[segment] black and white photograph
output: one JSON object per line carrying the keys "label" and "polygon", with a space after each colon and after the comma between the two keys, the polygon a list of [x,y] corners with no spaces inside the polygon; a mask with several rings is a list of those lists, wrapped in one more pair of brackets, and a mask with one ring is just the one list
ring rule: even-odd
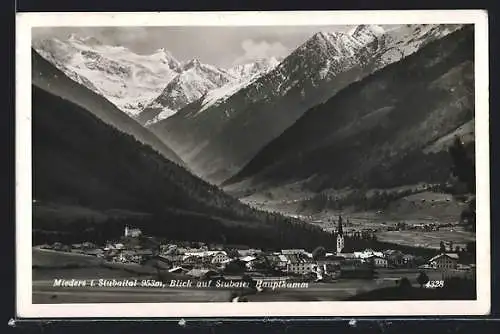
{"label": "black and white photograph", "polygon": [[482,11],[393,12],[255,13],[126,13],[113,15],[76,13],[26,14],[19,18],[17,85],[17,174],[18,284],[25,314],[85,316],[95,310],[113,315],[357,315],[486,314],[489,308],[489,207],[487,17]]}

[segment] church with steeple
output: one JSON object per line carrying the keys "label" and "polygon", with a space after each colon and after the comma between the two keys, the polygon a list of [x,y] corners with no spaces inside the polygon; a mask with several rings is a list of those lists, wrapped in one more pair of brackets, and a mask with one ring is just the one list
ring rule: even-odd
{"label": "church with steeple", "polygon": [[342,218],[343,217],[339,216],[336,241],[336,246],[337,244],[336,251],[337,255],[342,253],[342,251],[344,247],[344,238],[342,226]]}

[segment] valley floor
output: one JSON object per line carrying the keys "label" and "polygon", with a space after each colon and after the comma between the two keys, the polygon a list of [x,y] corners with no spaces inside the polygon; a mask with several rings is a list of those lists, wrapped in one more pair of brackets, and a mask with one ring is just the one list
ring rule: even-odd
{"label": "valley floor", "polygon": [[[135,288],[131,287],[121,288],[96,288],[89,287],[67,288],[53,287],[53,278],[33,281],[33,303],[49,304],[56,303],[144,303],[167,302],[171,303],[184,302],[229,302],[232,290],[216,288]],[[260,293],[250,294],[244,297],[249,301],[261,302],[274,301],[340,301],[380,289],[397,287],[398,280],[406,276],[414,288],[418,287],[416,280],[419,270],[409,270],[387,269],[378,271],[378,277],[374,279],[343,279],[330,283],[309,283],[307,288],[297,289],[284,289],[268,290]],[[427,274],[431,280],[442,280],[442,273],[430,269]],[[101,272],[98,272],[97,277],[103,277]],[[54,273],[57,278],[63,275]],[[86,274],[84,278],[94,277]]]}
{"label": "valley floor", "polygon": [[[295,217],[319,226],[328,232],[336,229],[338,216],[343,215],[345,227],[344,232],[367,231],[373,231],[379,241],[409,246],[439,249],[441,241],[462,248],[469,242],[475,241],[475,232],[467,231],[459,222],[460,213],[464,207],[464,203],[459,203],[449,194],[426,192],[418,193],[398,199],[385,210],[372,210],[368,211],[350,210],[339,211],[329,210],[314,211],[310,210],[304,210],[302,205],[305,199],[312,197],[309,193],[297,191],[297,186],[289,189],[274,189],[261,193],[256,193],[240,199],[245,203],[262,210],[279,212],[285,215]],[[439,228],[435,230],[427,230],[422,227],[433,223]],[[403,224],[404,228],[395,230],[398,223]]]}
{"label": "valley floor", "polygon": [[[211,287],[203,288],[197,288],[169,287],[169,280],[164,281],[165,285],[160,287],[104,287],[92,286],[68,287],[54,286],[55,279],[78,280],[123,279],[156,280],[155,269],[143,267],[143,275],[126,270],[126,266],[105,267],[96,257],[33,248],[33,263],[37,266],[33,268],[32,301],[36,304],[81,303],[158,303],[197,302],[230,302],[232,293],[244,291],[240,289]],[[243,292],[243,296],[250,302],[285,301],[339,301],[354,298],[370,298],[370,293],[383,289],[396,289],[402,278],[407,278],[414,289],[418,287],[417,278],[422,269],[414,268],[395,269],[379,268],[372,279],[340,278],[331,282],[308,282],[306,287],[269,289],[256,293]],[[446,279],[442,271],[431,269],[424,270],[431,281],[438,281]],[[432,298],[432,292],[426,292],[424,299]],[[466,274],[457,272],[455,275],[462,276]],[[78,262],[79,266],[67,266]],[[400,300],[406,299],[402,293]],[[283,277],[274,277],[274,279],[283,279]]]}

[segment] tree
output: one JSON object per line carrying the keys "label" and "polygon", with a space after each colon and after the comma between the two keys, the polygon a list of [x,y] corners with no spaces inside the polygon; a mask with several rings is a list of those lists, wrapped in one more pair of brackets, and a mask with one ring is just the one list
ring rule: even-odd
{"label": "tree", "polygon": [[418,276],[417,279],[417,281],[421,288],[424,287],[422,286],[428,282],[429,282],[429,278],[425,272],[423,271],[421,271]]}
{"label": "tree", "polygon": [[464,144],[457,136],[453,144],[449,149],[449,152],[453,161],[452,172],[453,176],[466,187],[467,192],[472,195],[471,200],[466,201],[468,208],[461,214],[461,219],[467,221],[469,227],[473,230],[475,230],[476,211],[475,194],[475,167],[474,158],[469,155]]}
{"label": "tree", "polygon": [[238,258],[239,256],[239,254],[237,250],[235,249],[230,248],[226,248],[225,250],[228,256],[228,257],[233,258]]}
{"label": "tree", "polygon": [[412,287],[411,283],[407,277],[403,277],[399,282],[399,288],[404,289],[408,289]]}
{"label": "tree", "polygon": [[440,241],[440,251],[441,253],[445,253],[446,251],[445,243],[442,241]]}
{"label": "tree", "polygon": [[240,260],[235,260],[233,261],[228,263],[224,269],[224,272],[227,273],[237,274],[245,272],[246,267],[244,262]]}
{"label": "tree", "polygon": [[466,245],[466,251],[471,254],[475,254],[476,252],[476,243],[472,241],[473,242],[468,242]]}
{"label": "tree", "polygon": [[326,251],[324,247],[323,246],[319,246],[315,248],[312,253],[312,256],[314,260],[317,260],[325,256],[326,255]]}
{"label": "tree", "polygon": [[452,173],[456,177],[467,186],[467,190],[471,193],[475,193],[475,167],[474,160],[468,155],[465,147],[463,143],[457,135],[454,141],[453,145],[449,148],[449,152],[451,156],[453,162]]}

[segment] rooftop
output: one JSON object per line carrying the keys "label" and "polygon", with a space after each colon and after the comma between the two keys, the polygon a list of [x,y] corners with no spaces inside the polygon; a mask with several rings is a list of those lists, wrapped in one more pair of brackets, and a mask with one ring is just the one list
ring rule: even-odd
{"label": "rooftop", "polygon": [[454,253],[442,253],[440,254],[435,256],[429,260],[429,262],[433,261],[444,256],[448,257],[455,260],[458,260],[459,258],[458,254]]}

